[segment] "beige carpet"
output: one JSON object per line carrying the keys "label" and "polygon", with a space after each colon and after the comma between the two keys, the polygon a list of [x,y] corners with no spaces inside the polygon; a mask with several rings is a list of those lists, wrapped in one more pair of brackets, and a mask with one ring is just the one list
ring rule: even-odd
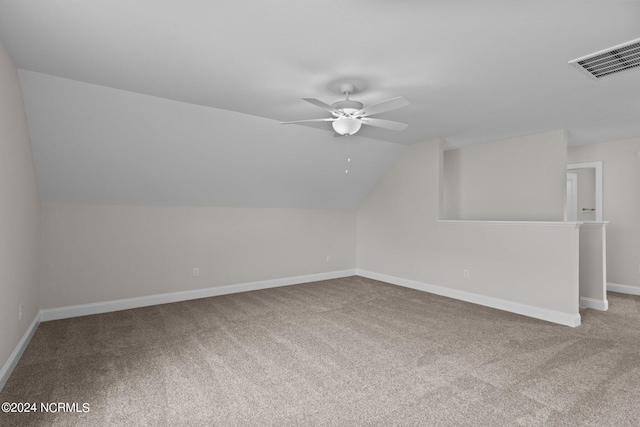
{"label": "beige carpet", "polygon": [[250,425],[350,425],[499,426],[530,425],[559,426],[640,426],[640,297],[609,293],[609,312],[584,311],[582,326],[574,329],[358,277],[342,279],[42,323],[0,396],[0,402],[65,402],[91,405],[88,413],[0,414],[0,425],[92,426],[109,425],[178,426],[182,425],[223,426]]}

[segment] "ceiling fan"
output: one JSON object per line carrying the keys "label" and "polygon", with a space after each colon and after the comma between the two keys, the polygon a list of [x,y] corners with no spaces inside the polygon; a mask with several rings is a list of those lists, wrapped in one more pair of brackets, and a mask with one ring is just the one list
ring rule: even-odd
{"label": "ceiling fan", "polygon": [[340,86],[341,92],[345,94],[346,99],[329,105],[315,98],[301,98],[304,100],[331,113],[334,117],[328,118],[303,120],[284,122],[281,124],[292,124],[308,122],[331,122],[334,130],[341,135],[352,135],[359,131],[362,124],[391,130],[400,131],[404,130],[408,125],[404,123],[376,118],[370,116],[389,111],[409,105],[408,101],[402,97],[397,97],[387,100],[365,107],[360,102],[349,99],[349,95],[356,89],[352,84],[344,84]]}

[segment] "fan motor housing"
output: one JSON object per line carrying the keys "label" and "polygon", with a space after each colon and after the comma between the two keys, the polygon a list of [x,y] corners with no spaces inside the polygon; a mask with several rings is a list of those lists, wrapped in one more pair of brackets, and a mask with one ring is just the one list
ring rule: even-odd
{"label": "fan motor housing", "polygon": [[332,103],[332,107],[345,113],[346,114],[351,114],[362,109],[363,108],[363,104],[357,101],[349,100],[342,100],[344,101],[339,101],[333,104]]}

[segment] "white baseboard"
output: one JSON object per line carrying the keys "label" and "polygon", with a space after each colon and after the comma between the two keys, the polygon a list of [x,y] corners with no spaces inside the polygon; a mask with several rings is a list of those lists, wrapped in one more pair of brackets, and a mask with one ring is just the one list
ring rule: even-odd
{"label": "white baseboard", "polygon": [[148,306],[184,301],[189,300],[271,288],[339,278],[356,275],[356,269],[344,270],[261,281],[184,291],[117,300],[49,309],[40,310],[40,321],[48,321],[111,312]]}
{"label": "white baseboard", "polygon": [[580,307],[585,308],[590,308],[602,311],[608,311],[608,300],[600,300],[587,297],[580,297]]}
{"label": "white baseboard", "polygon": [[570,314],[510,301],[454,289],[429,284],[412,280],[400,278],[383,274],[357,269],[357,274],[361,276],[427,292],[451,298],[486,306],[551,322],[572,327],[578,327],[581,323],[581,316],[578,314]]}
{"label": "white baseboard", "polygon": [[17,365],[22,355],[27,347],[37,328],[40,322],[40,313],[37,313],[32,322],[8,359],[0,371],[0,390],[1,392],[13,371]]}
{"label": "white baseboard", "polygon": [[607,283],[607,291],[622,293],[634,295],[640,295],[640,287],[613,283]]}

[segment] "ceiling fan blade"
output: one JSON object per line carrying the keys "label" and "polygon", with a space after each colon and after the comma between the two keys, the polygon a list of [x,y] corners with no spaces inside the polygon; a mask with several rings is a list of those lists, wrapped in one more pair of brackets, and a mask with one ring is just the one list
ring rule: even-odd
{"label": "ceiling fan blade", "polygon": [[361,123],[368,125],[396,131],[401,131],[407,128],[408,124],[403,123],[399,122],[381,119],[375,118],[364,117],[360,119]]}
{"label": "ceiling fan blade", "polygon": [[304,100],[320,108],[330,112],[336,116],[340,116],[342,113],[336,109],[329,105],[315,98],[301,98]]}
{"label": "ceiling fan blade", "polygon": [[308,122],[320,122],[333,121],[338,120],[335,118],[324,118],[320,119],[313,119],[301,120],[295,121],[283,122],[280,124],[292,124]]}
{"label": "ceiling fan blade", "polygon": [[397,97],[388,100],[373,104],[360,110],[353,114],[355,116],[368,116],[373,115],[392,110],[403,107],[409,105],[409,102],[405,98],[401,97]]}

